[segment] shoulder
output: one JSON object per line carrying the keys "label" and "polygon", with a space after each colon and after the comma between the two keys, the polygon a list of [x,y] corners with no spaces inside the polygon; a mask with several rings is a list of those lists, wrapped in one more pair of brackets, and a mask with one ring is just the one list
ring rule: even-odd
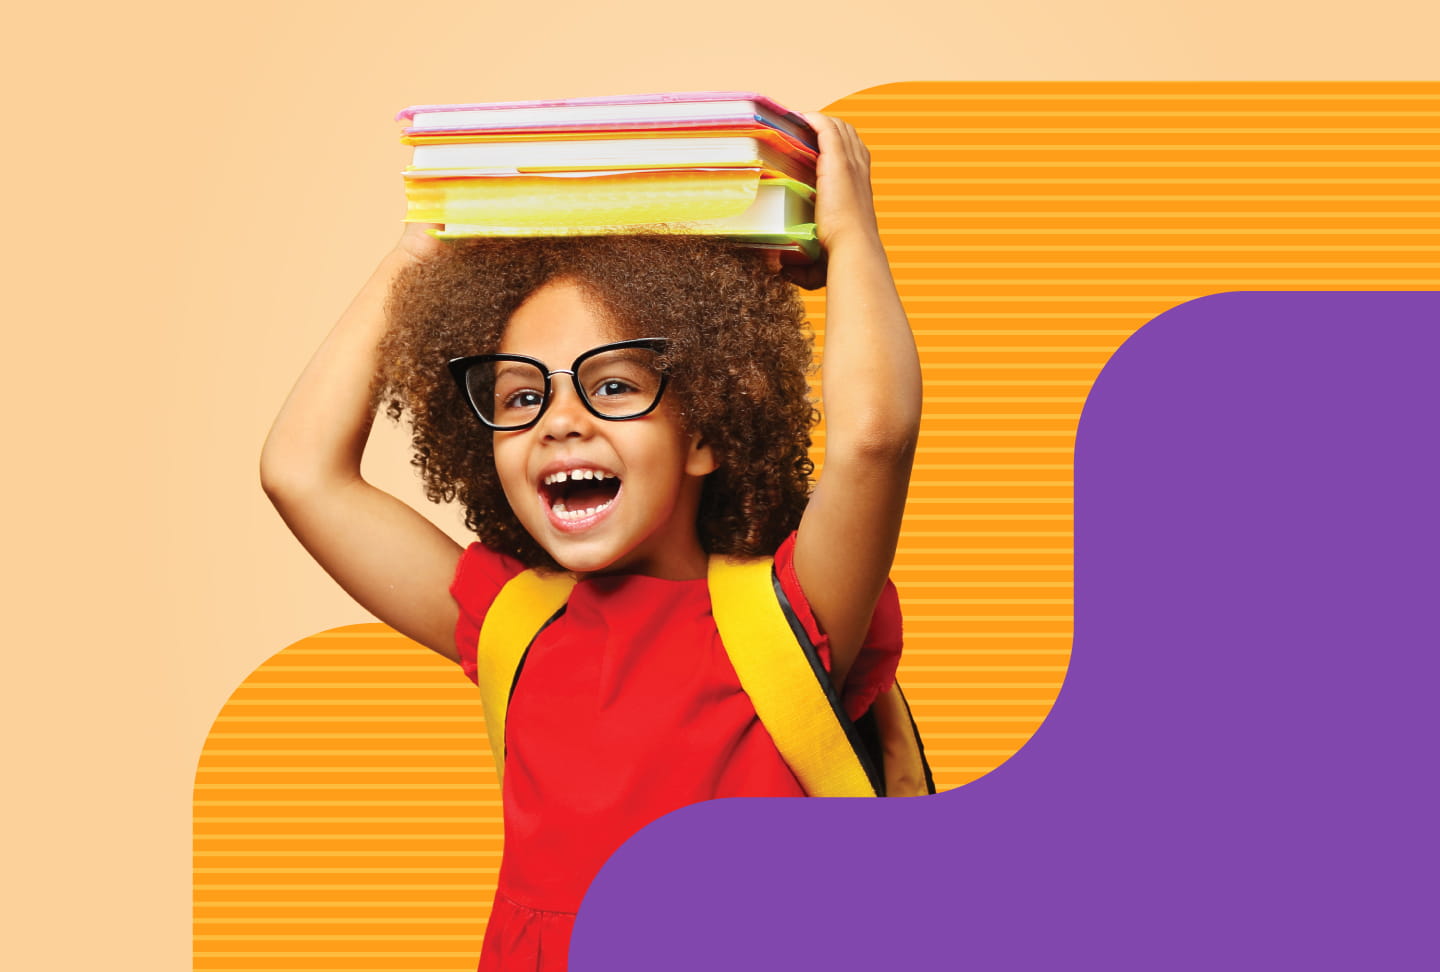
{"label": "shoulder", "polygon": [[477,542],[467,547],[461,556],[449,591],[459,608],[455,637],[462,669],[471,681],[476,681],[476,650],[481,626],[495,599],[506,583],[526,569],[518,561],[493,551]]}
{"label": "shoulder", "polygon": [[[843,701],[848,715],[853,719],[863,714],[879,694],[893,684],[903,646],[902,619],[898,593],[893,583],[887,579],[873,613],[860,653],[852,667],[844,688]],[[776,578],[798,621],[816,648],[823,664],[830,666],[829,637],[820,629],[794,568],[794,547],[796,534],[792,533],[778,548],[774,557],[774,567]]]}

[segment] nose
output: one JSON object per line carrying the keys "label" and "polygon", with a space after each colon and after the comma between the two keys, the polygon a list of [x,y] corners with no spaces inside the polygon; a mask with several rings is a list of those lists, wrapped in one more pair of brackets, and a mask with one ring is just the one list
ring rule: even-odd
{"label": "nose", "polygon": [[566,375],[558,375],[553,383],[551,400],[539,423],[539,428],[542,438],[556,440],[578,437],[586,437],[593,431],[594,417],[584,405],[572,381]]}

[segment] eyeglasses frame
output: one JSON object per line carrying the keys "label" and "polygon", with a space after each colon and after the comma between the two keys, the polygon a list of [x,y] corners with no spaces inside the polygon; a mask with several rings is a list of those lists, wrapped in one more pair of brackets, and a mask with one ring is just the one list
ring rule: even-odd
{"label": "eyeglasses frame", "polygon": [[[466,356],[450,359],[447,363],[448,368],[466,402],[479,420],[492,431],[521,431],[531,428],[539,422],[553,401],[552,378],[557,375],[568,374],[580,400],[587,410],[597,418],[606,421],[628,421],[640,418],[653,412],[661,401],[669,376],[665,371],[659,371],[659,385],[653,402],[643,411],[623,416],[612,416],[601,413],[591,402],[580,383],[578,372],[585,361],[602,353],[631,348],[643,348],[663,354],[669,345],[666,338],[640,338],[597,346],[584,352],[573,361],[569,369],[549,370],[546,364],[532,357],[517,354],[499,353]],[[529,421],[518,425],[498,425],[486,418],[472,396],[466,378],[468,371],[478,363],[500,361],[514,361],[529,364],[537,368],[544,377],[543,399],[540,408]]]}

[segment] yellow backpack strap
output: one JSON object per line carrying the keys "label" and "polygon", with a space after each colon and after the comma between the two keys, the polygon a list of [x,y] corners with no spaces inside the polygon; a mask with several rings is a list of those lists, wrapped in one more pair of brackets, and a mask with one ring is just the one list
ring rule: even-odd
{"label": "yellow backpack strap", "polygon": [[544,628],[562,613],[576,580],[571,575],[555,573],[543,574],[527,569],[506,583],[494,600],[482,624],[477,650],[477,680],[480,690],[487,733],[498,773],[503,780],[505,749],[505,722],[509,698],[529,647]]}
{"label": "yellow backpack strap", "polygon": [[883,781],[867,758],[855,727],[844,714],[831,682],[803,629],[791,624],[770,558],[735,563],[716,555],[710,558],[708,580],[713,612],[723,645],[744,689],[785,762],[809,796],[875,796],[883,792]]}

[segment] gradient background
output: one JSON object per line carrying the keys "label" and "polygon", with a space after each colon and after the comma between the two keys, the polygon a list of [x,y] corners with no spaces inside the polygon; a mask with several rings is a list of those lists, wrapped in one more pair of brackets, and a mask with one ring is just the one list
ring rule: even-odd
{"label": "gradient background", "polygon": [[[407,103],[547,97],[669,89],[754,88],[801,109],[886,81],[936,79],[1431,79],[1439,15],[1429,3],[1376,0],[1361,13],[1338,3],[1216,1],[1192,12],[1137,2],[1014,2],[1003,11],[902,0],[882,5],[831,2],[821,12],[761,14],[638,3],[619,8],[553,2],[541,8],[438,2],[423,6],[429,22],[405,24],[406,7],[328,3],[199,9],[177,3],[37,8],[11,18],[2,70],[13,107],[5,135],[8,411],[5,523],[9,672],[5,681],[7,962],[21,969],[187,969],[190,959],[190,785],[206,731],[231,689],[276,649],[321,629],[367,619],[295,545],[260,493],[254,466],[266,427],[305,359],[397,232],[402,203],[397,172],[406,160],[388,116]],[[386,489],[417,499],[398,434],[385,430],[372,477]]]}

